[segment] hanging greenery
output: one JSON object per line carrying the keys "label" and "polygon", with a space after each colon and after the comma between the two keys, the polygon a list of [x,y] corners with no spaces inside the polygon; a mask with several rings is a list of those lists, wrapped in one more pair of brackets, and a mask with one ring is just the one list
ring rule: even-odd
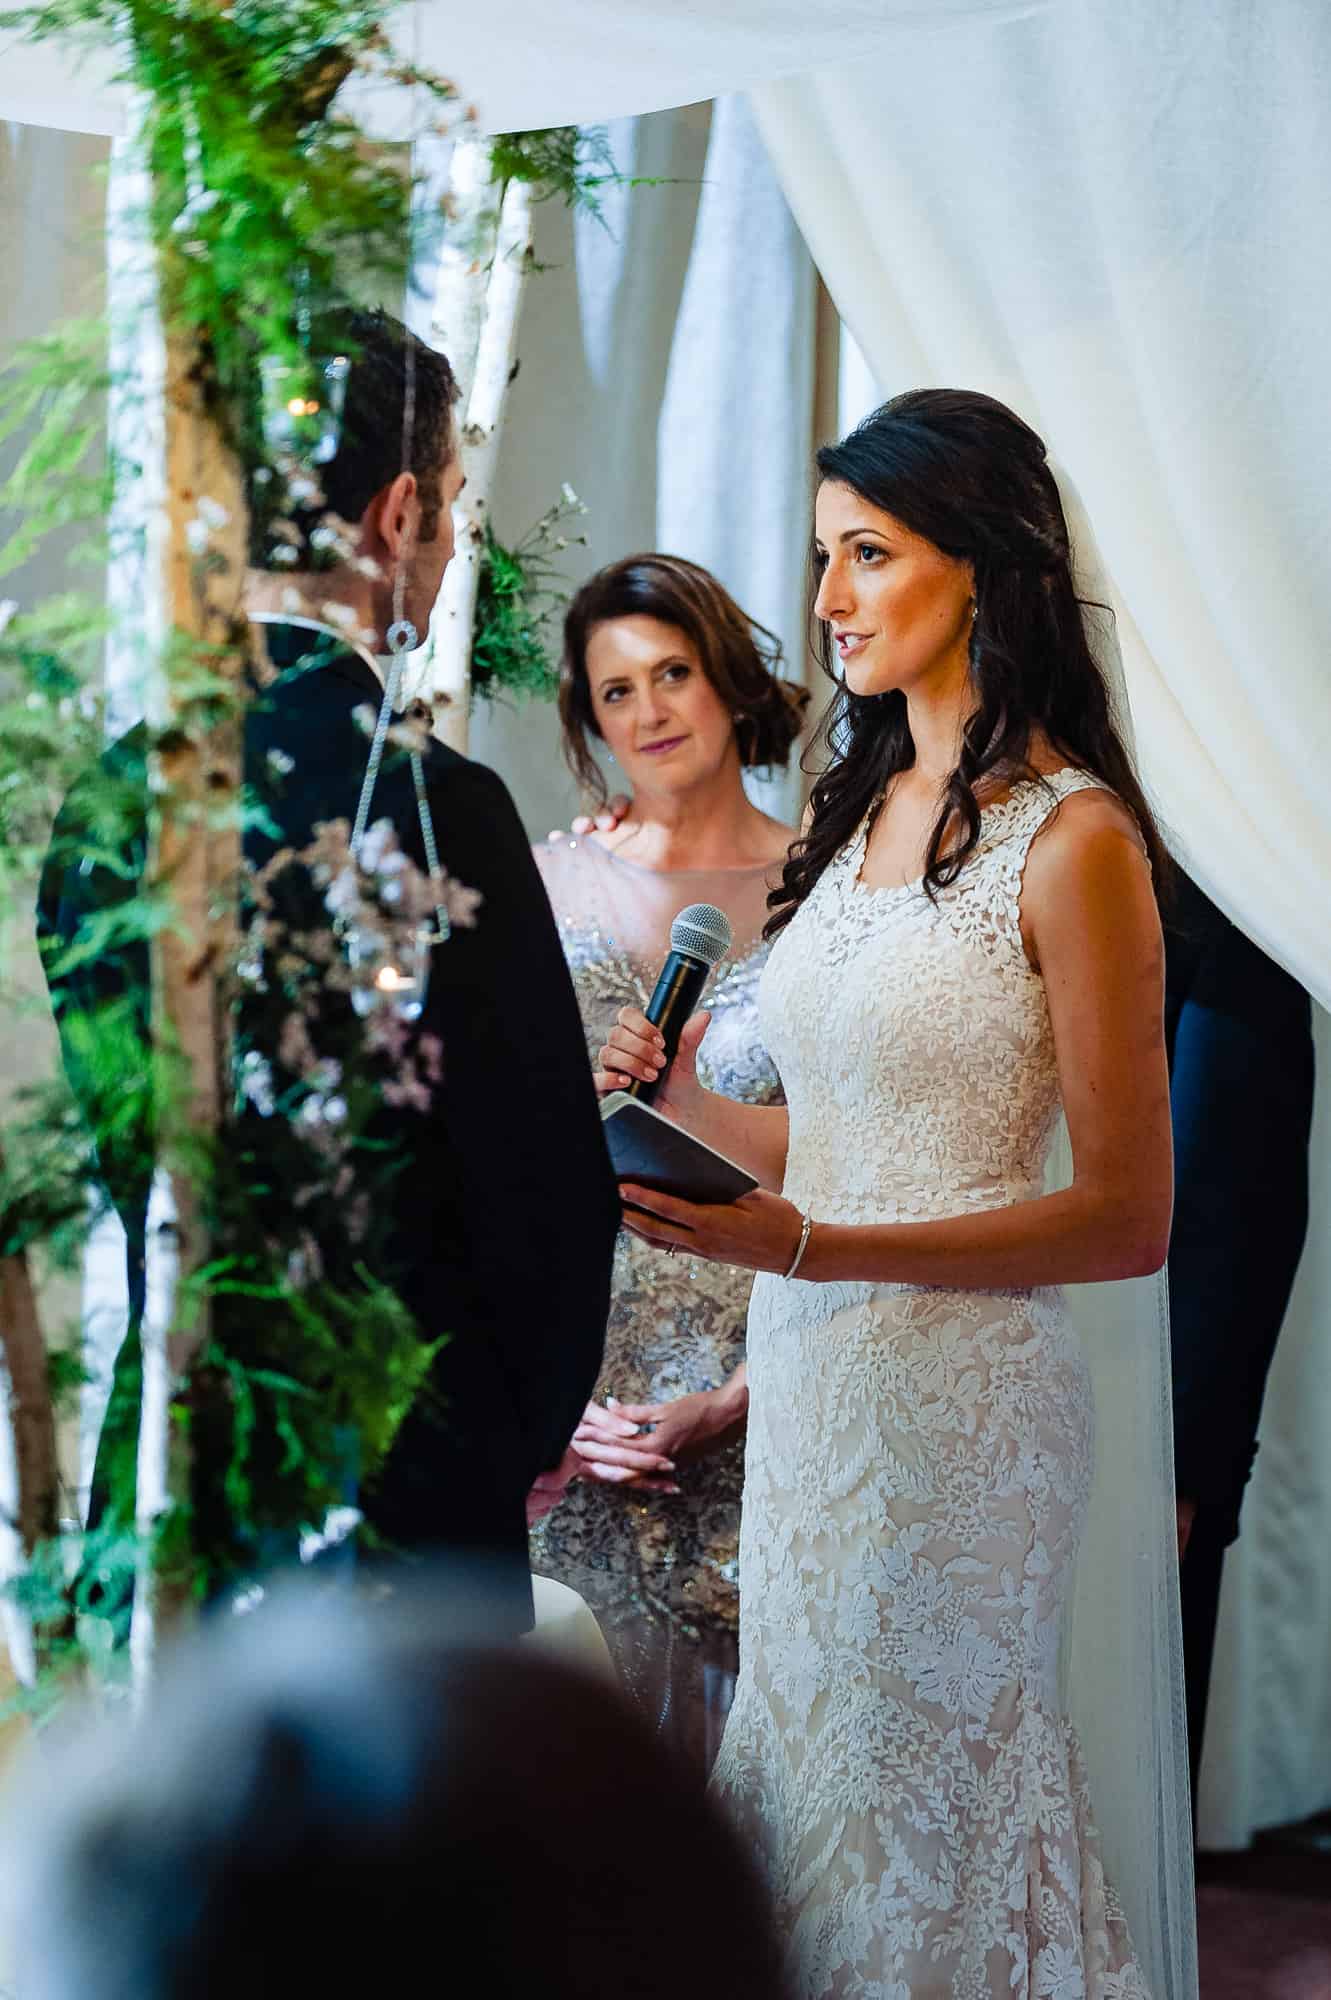
{"label": "hanging greenery", "polygon": [[[59,803],[78,781],[79,810],[58,824],[49,859],[56,872],[77,857],[89,889],[76,937],[48,940],[47,968],[71,996],[60,1021],[67,1076],[26,1093],[7,1120],[0,1183],[0,1259],[77,1258],[90,1200],[143,1198],[167,1132],[199,1193],[211,1255],[184,1283],[180,1312],[206,1293],[209,1333],[175,1413],[197,1448],[189,1499],[169,1516],[157,1558],[194,1592],[209,1592],[262,1564],[278,1541],[318,1528],[351,1479],[373,1476],[437,1352],[382,1275],[374,1223],[401,1162],[375,1138],[375,1108],[387,1095],[425,1093],[432,1054],[381,1024],[355,1036],[323,946],[335,898],[386,925],[403,907],[385,894],[389,845],[353,861],[335,827],[298,863],[326,901],[316,923],[294,930],[272,875],[248,882],[257,918],[236,962],[214,967],[237,1030],[225,1124],[213,1134],[188,1130],[188,1081],[169,1033],[148,1034],[148,951],[179,920],[170,884],[143,876],[149,826],[172,805],[145,780],[181,742],[202,747],[238,725],[245,689],[212,647],[177,633],[165,647],[171,719],[104,754],[101,664],[109,624],[99,591],[23,610],[0,606],[0,916],[26,902]],[[413,187],[399,154],[371,146],[337,99],[354,72],[412,91],[419,124],[455,130],[465,118],[453,84],[404,63],[389,43],[387,0],[44,0],[0,12],[0,31],[35,39],[53,35],[110,48],[138,106],[150,194],[142,224],[154,251],[163,325],[187,333],[206,418],[251,477],[318,444],[302,428],[306,405],[324,404],[329,382],[321,332],[348,306],[402,293],[411,256]],[[90,319],[27,345],[0,381],[0,437],[23,440],[0,499],[8,530],[0,576],[24,563],[51,530],[86,529],[71,560],[104,565],[111,495],[137,469],[105,453],[105,398],[134,396],[134,380],[109,358],[107,325]],[[105,1525],[84,1541],[73,1577],[63,1548],[34,1548],[18,1591],[62,1664],[73,1646],[102,1648],[135,1565],[132,1384],[111,1412]],[[568,494],[513,551],[490,539],[475,661],[478,691],[549,694],[548,630],[563,597],[554,560],[577,504]],[[495,177],[528,179],[537,193],[592,208],[612,171],[601,137],[571,131],[510,135],[493,149]],[[198,576],[216,562],[217,504],[201,494],[187,538]],[[279,450],[273,440],[273,402],[293,423]],[[68,1391],[70,1365],[51,1357],[52,1386]]]}
{"label": "hanging greenery", "polygon": [[487,521],[479,578],[471,660],[472,698],[553,699],[558,689],[558,620],[571,593],[557,559],[571,546],[586,546],[586,535],[568,531],[587,511],[570,487],[564,486],[560,500],[548,510],[515,548],[505,548]]}

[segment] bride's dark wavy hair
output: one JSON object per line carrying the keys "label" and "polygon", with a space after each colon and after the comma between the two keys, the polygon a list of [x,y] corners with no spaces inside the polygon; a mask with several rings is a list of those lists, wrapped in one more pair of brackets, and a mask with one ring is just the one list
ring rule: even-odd
{"label": "bride's dark wavy hair", "polygon": [[[1091,651],[1072,574],[1069,532],[1043,440],[1010,409],[981,393],[940,389],[907,392],[880,406],[840,443],[817,452],[820,478],[844,485],[947,554],[973,565],[975,612],[968,645],[975,703],[929,842],[923,886],[930,896],[956,879],[979,838],[981,816],[975,788],[990,773],[1012,780],[1037,776],[1029,760],[1032,736],[1041,731],[1066,761],[1103,779],[1136,815],[1160,893],[1170,877],[1166,851],[1115,721],[1108,689]],[[764,930],[769,938],[784,927],[829,863],[881,803],[892,779],[916,761],[903,691],[859,697],[846,688],[834,666],[830,631],[823,623],[816,642],[823,669],[839,685],[818,734],[831,756],[812,789],[809,830],[793,845]],[[814,590],[821,565],[813,556]],[[954,824],[960,836],[943,843]]]}

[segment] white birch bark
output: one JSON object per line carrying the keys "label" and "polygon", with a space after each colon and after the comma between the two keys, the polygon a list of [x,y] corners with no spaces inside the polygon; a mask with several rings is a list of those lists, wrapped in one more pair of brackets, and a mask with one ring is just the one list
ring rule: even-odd
{"label": "white birch bark", "polygon": [[[47,1355],[30,1268],[24,1252],[0,1258],[0,1462],[0,1587],[21,1575],[37,1545],[57,1534],[59,1485],[56,1432],[47,1366]],[[16,1679],[28,1686],[34,1682],[40,1661],[31,1622],[8,1598],[0,1605],[0,1622]]]}
{"label": "white birch bark", "polygon": [[[454,514],[456,546],[433,617],[427,651],[426,691],[436,710],[435,731],[448,745],[465,753],[468,741],[471,651],[480,567],[508,388],[512,378],[523,293],[531,262],[531,189],[526,182],[512,180],[505,187],[488,265],[474,255],[463,270],[461,256],[443,256],[432,336],[452,362],[462,387],[459,430],[467,481]],[[479,221],[483,212],[477,186],[482,160],[490,194],[488,149],[482,141],[460,141],[455,150],[454,186]]]}
{"label": "white birch bark", "polygon": [[[178,1050],[187,1086],[179,1129],[164,1133],[165,1189],[150,1212],[136,1508],[142,1551],[131,1626],[131,1661],[140,1698],[151,1676],[163,1599],[152,1557],[154,1532],[186,1473],[172,1462],[171,1397],[209,1330],[205,1303],[184,1323],[179,1312],[180,1281],[205,1262],[208,1252],[198,1189],[181,1155],[182,1142],[215,1134],[222,1109],[228,1035],[221,979],[230,955],[240,860],[239,831],[232,819],[241,779],[241,733],[238,719],[200,736],[183,726],[153,756],[149,783],[158,807],[148,877],[168,884],[178,920],[153,942],[154,1038]],[[158,306],[158,264],[147,235],[148,167],[143,155],[141,120],[114,152],[110,209],[113,348],[118,373],[132,360],[132,385],[112,407],[113,447],[135,490],[122,493],[119,526],[141,554],[135,603],[121,637],[121,696],[132,679],[154,733],[182,722],[172,648],[183,638],[216,649],[211,662],[222,676],[239,674],[247,516],[240,473],[204,408],[192,339],[164,333]]]}

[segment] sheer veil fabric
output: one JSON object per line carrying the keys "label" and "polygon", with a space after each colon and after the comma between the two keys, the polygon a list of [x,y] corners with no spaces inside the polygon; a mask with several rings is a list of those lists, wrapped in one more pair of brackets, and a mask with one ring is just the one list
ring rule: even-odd
{"label": "sheer veil fabric", "polygon": [[[1168,1297],[1164,1272],[1152,1277],[1068,1289],[1068,1307],[1088,1363],[1096,1413],[1096,1453],[1091,1499],[1060,1662],[1065,1705],[1081,1742],[1108,1874],[1122,1901],[1153,2000],[1197,2000],[1194,1874],[1174,1500]],[[1072,1177],[1067,1128],[1060,1123],[1050,1170],[1051,1186],[1065,1185]]]}
{"label": "sheer veil fabric", "polygon": [[[1195,1879],[1177,1550],[1168,1283],[1164,1269],[1150,1277],[1068,1288],[1068,1306],[1088,1363],[1096,1414],[1096,1454],[1091,1499],[1061,1660],[1064,1702],[1082,1743],[1108,1870],[1119,1891],[1154,2000],[1198,2000]],[[1076,559],[1078,592],[1090,608],[1110,601],[1103,563],[1079,494],[1061,470],[1058,478]],[[1120,732],[1135,756],[1134,729],[1115,623],[1101,610],[1084,613],[1090,644],[1108,684]],[[1073,1158],[1065,1122],[1060,1118],[1046,1178],[1053,1187],[1071,1182]]]}

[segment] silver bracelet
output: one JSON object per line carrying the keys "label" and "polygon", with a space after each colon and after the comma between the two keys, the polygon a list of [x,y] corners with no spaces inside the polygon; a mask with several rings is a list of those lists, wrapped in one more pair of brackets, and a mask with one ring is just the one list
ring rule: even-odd
{"label": "silver bracelet", "polygon": [[811,1216],[802,1213],[801,1219],[802,1225],[799,1241],[793,1260],[783,1276],[787,1280],[792,1279],[797,1273],[806,1251],[810,1237],[813,1224]]}

